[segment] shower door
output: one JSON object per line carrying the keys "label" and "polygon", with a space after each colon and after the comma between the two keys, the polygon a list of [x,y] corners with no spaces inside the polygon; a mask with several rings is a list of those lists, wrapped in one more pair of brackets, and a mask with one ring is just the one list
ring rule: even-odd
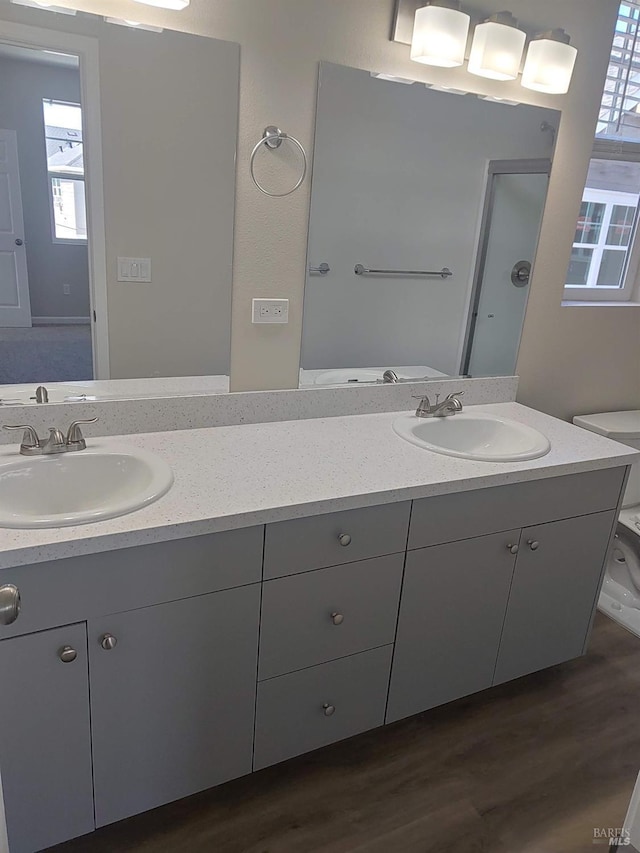
{"label": "shower door", "polygon": [[489,180],[473,299],[462,373],[473,376],[506,376],[515,373],[518,352],[528,298],[531,269],[534,259],[547,193],[551,162],[547,160],[529,161],[498,161],[490,164]]}

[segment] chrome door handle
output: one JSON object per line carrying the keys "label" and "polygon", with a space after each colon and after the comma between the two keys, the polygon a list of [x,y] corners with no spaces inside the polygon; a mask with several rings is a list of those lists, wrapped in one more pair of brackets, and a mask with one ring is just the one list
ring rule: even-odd
{"label": "chrome door handle", "polygon": [[323,711],[325,716],[328,717],[332,716],[335,713],[336,707],[329,703],[324,703],[323,706]]}
{"label": "chrome door handle", "polygon": [[14,584],[7,584],[0,587],[0,625],[8,626],[14,623],[19,617],[21,610],[21,599],[19,590]]}
{"label": "chrome door handle", "polygon": [[342,624],[344,620],[344,618],[343,614],[336,612],[331,613],[331,618],[334,625],[338,626]]}
{"label": "chrome door handle", "polygon": [[517,555],[519,552],[519,546],[516,544],[508,544],[507,547],[508,551],[513,555]]}
{"label": "chrome door handle", "polygon": [[539,549],[540,545],[541,544],[537,541],[533,540],[528,540],[528,547],[529,545],[531,551],[536,551]]}

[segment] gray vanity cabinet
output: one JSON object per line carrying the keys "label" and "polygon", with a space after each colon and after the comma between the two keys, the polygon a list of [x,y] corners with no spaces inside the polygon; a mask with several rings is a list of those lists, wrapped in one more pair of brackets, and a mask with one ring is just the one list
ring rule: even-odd
{"label": "gray vanity cabinet", "polygon": [[2,689],[0,704],[0,757],[8,833],[11,853],[31,853],[94,830],[86,631],[84,623],[0,641],[0,682]]}
{"label": "gray vanity cabinet", "polygon": [[102,826],[211,787],[251,772],[257,667],[260,585],[239,588],[90,620],[88,626],[90,663],[96,826]]}
{"label": "gray vanity cabinet", "polygon": [[520,535],[518,530],[455,542],[409,552],[407,558],[386,721],[392,722],[489,687],[492,683],[506,607],[516,559],[515,553]]}
{"label": "gray vanity cabinet", "polygon": [[510,594],[494,682],[498,684],[578,657],[585,651],[616,512],[603,512],[527,528],[522,531],[519,553]]}

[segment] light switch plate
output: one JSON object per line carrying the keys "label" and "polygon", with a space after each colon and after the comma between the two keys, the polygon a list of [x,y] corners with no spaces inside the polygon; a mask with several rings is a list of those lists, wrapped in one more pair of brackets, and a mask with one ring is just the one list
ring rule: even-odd
{"label": "light switch plate", "polygon": [[252,300],[252,324],[288,324],[289,320],[289,299],[282,299],[258,298]]}
{"label": "light switch plate", "polygon": [[123,282],[151,282],[151,259],[147,258],[128,258],[118,257],[118,281]]}

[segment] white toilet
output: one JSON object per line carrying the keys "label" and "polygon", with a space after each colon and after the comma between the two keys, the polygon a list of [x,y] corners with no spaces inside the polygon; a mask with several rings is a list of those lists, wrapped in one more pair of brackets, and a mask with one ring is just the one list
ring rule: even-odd
{"label": "white toilet", "polygon": [[[640,463],[636,463],[632,468],[619,519],[615,541],[609,561],[599,602],[598,609],[635,634],[640,637]],[[574,424],[640,450],[640,410],[634,411],[606,413],[575,417]]]}

